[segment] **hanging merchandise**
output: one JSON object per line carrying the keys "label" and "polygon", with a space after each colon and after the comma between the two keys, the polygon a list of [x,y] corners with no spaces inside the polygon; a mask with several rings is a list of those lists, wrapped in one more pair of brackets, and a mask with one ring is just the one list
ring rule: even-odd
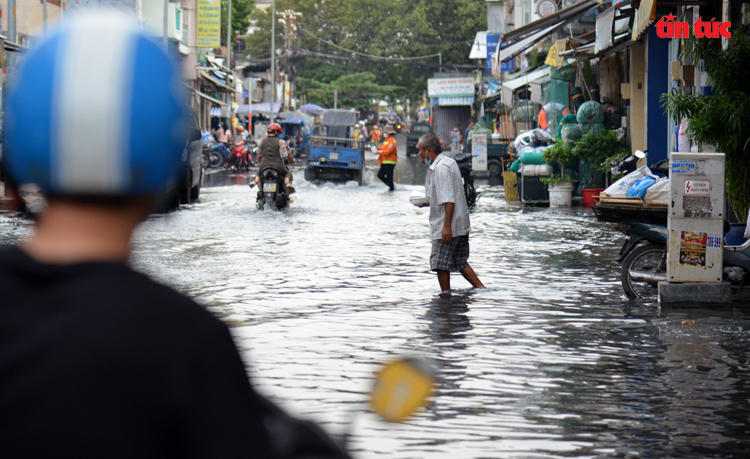
{"label": "hanging merchandise", "polygon": [[578,123],[581,127],[582,132],[585,134],[591,132],[597,133],[603,129],[604,112],[600,103],[593,101],[587,101],[581,105],[577,113],[576,118]]}
{"label": "hanging merchandise", "polygon": [[571,95],[573,107],[576,113],[580,107],[584,103],[584,99],[581,87],[579,86],[574,86],[571,90]]}

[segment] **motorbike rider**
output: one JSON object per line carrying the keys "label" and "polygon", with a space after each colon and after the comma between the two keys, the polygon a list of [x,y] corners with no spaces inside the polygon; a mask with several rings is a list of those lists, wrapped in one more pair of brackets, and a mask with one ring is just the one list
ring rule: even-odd
{"label": "motorbike rider", "polygon": [[[165,51],[127,16],[96,10],[76,13],[61,31],[52,31],[23,57],[22,77],[15,80],[5,100],[3,171],[15,186],[34,184],[43,190],[48,205],[39,215],[32,233],[19,247],[0,247],[0,449],[3,457],[46,458],[59,456],[153,458],[178,457],[229,458],[349,457],[315,427],[292,419],[255,391],[227,326],[198,303],[130,268],[132,232],[148,215],[161,191],[177,176],[189,126],[185,103],[177,89],[181,74]],[[107,127],[91,134],[90,119],[104,120]],[[93,56],[102,56],[95,73],[85,63]]]}
{"label": "motorbike rider", "polygon": [[290,162],[294,162],[293,156],[287,151],[285,142],[281,141],[278,137],[283,131],[281,127],[278,123],[271,123],[267,129],[267,136],[261,143],[259,149],[259,158],[260,162],[255,180],[256,185],[260,183],[261,172],[266,168],[271,167],[278,169],[283,174],[285,187],[287,188],[287,194],[291,194],[293,190],[291,183],[294,177],[282,160],[282,152],[286,152],[287,158]]}

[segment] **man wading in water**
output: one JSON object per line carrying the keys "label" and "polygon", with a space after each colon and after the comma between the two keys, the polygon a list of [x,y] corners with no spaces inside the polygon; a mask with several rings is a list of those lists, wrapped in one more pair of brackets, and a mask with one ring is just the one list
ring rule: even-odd
{"label": "man wading in water", "polygon": [[441,291],[450,290],[450,272],[458,272],[475,287],[485,287],[468,263],[469,253],[469,239],[470,225],[469,214],[460,171],[455,160],[442,154],[442,147],[437,136],[431,133],[421,137],[418,143],[419,156],[422,162],[429,166],[425,181],[425,192],[430,203],[419,207],[430,206],[430,238],[432,242],[432,250],[430,258],[430,269],[436,271]]}

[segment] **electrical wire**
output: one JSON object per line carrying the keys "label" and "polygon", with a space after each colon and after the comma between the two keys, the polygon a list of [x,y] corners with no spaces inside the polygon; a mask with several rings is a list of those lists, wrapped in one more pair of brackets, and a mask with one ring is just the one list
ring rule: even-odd
{"label": "electrical wire", "polygon": [[321,42],[348,52],[370,58],[380,60],[393,60],[402,61],[415,60],[419,60],[432,57],[437,57],[441,56],[441,53],[438,53],[421,56],[409,57],[386,57],[373,55],[352,50],[343,47],[335,44],[332,42],[321,38],[315,35],[304,28],[299,27],[302,31],[315,38]]}

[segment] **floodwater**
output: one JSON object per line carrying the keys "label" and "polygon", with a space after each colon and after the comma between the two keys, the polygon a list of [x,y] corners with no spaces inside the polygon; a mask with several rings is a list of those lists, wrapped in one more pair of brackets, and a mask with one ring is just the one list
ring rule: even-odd
{"label": "floodwater", "polygon": [[[451,297],[439,297],[436,276],[429,271],[428,210],[415,208],[407,199],[413,191],[423,189],[424,166],[400,153],[396,191],[390,194],[370,169],[366,186],[306,183],[301,170],[295,171],[296,201],[286,211],[256,210],[247,175],[222,173],[207,175],[200,201],[167,215],[151,217],[137,232],[133,265],[195,298],[228,323],[249,365],[255,387],[296,415],[318,421],[333,435],[351,434],[348,447],[355,458],[746,457],[750,451],[750,323],[745,310],[662,310],[658,305],[628,302],[622,292],[616,258],[623,238],[608,223],[599,223],[588,210],[523,209],[504,200],[502,186],[478,179],[480,197],[471,217],[471,264],[487,288],[474,290],[460,275],[453,275]],[[386,424],[367,410],[367,395],[379,364],[404,355],[427,356],[436,366],[440,386],[430,406],[405,424]],[[28,233],[29,225],[0,215],[0,240],[13,241]]]}

